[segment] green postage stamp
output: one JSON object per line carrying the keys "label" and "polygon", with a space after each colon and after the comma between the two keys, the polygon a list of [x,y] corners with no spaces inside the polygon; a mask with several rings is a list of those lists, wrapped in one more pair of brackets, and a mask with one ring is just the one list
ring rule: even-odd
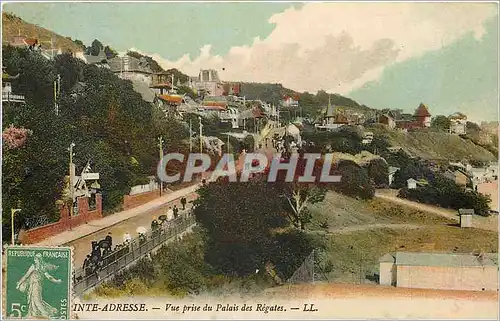
{"label": "green postage stamp", "polygon": [[4,311],[8,318],[38,319],[69,319],[72,293],[71,277],[72,273],[72,249],[68,247],[37,247],[13,246],[6,248],[6,272],[5,307]]}

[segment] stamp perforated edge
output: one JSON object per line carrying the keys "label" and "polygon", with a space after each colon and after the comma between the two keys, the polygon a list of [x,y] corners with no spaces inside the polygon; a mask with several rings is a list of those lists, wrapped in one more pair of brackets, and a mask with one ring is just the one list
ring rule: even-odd
{"label": "stamp perforated edge", "polygon": [[8,316],[6,315],[7,309],[7,269],[8,257],[7,253],[8,249],[51,249],[49,250],[58,249],[68,249],[70,253],[68,283],[68,294],[69,298],[68,307],[68,319],[75,319],[77,314],[74,314],[72,307],[75,299],[74,284],[73,285],[74,265],[74,247],[61,245],[62,246],[41,245],[39,246],[26,244],[28,245],[7,245],[4,247],[5,251],[5,257],[2,258],[2,266],[5,259],[5,273],[2,273],[2,281],[5,285],[5,288],[2,284],[2,292],[4,292],[2,296],[2,319],[8,319]]}

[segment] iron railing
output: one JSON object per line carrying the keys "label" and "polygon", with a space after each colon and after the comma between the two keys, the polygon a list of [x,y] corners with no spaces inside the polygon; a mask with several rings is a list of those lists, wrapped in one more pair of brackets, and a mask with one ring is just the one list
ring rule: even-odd
{"label": "iron railing", "polygon": [[102,259],[103,265],[98,269],[97,273],[90,274],[86,274],[83,268],[75,269],[73,274],[74,290],[77,295],[84,293],[104,281],[115,275],[126,267],[144,257],[156,248],[172,238],[184,232],[190,227],[195,224],[195,218],[192,214],[187,216],[182,216],[169,222],[169,224],[154,231],[150,230],[142,237],[140,236],[132,240],[128,245],[124,245],[121,249],[114,251]]}

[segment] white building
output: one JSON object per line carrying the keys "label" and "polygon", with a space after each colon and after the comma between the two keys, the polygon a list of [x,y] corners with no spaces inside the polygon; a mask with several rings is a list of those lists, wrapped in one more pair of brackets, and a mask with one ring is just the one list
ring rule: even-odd
{"label": "white building", "polygon": [[416,189],[417,187],[417,180],[416,180],[412,178],[411,178],[407,180],[407,188],[410,189]]}
{"label": "white building", "polygon": [[214,96],[222,96],[224,90],[221,82],[218,75],[217,71],[212,69],[200,70],[198,78],[191,78],[191,84],[192,88],[199,92],[204,91],[207,95]]}
{"label": "white building", "polygon": [[448,117],[451,123],[450,124],[450,133],[454,134],[461,135],[466,133],[466,129],[467,117],[465,114],[458,112],[453,114]]}
{"label": "white building", "polygon": [[498,253],[487,253],[475,255],[471,254],[447,253],[419,253],[397,252],[394,254],[387,254],[380,258],[380,277],[379,281],[381,285],[395,286],[406,288],[414,288],[448,290],[485,291],[498,291]]}

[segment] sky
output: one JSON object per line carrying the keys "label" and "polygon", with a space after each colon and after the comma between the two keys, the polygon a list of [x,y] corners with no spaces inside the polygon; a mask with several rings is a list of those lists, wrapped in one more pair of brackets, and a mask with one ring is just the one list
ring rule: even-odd
{"label": "sky", "polygon": [[176,68],[191,75],[197,75],[201,68],[218,69],[221,80],[281,83],[292,90],[315,92],[321,89],[346,96],[374,108],[399,108],[411,112],[422,102],[426,103],[433,115],[465,112],[473,121],[498,120],[498,5],[494,3],[292,3],[282,2],[236,3],[4,3],[3,10],[13,13],[30,22],[89,44],[96,38],[120,52],[132,49],[153,57],[165,68]]}

